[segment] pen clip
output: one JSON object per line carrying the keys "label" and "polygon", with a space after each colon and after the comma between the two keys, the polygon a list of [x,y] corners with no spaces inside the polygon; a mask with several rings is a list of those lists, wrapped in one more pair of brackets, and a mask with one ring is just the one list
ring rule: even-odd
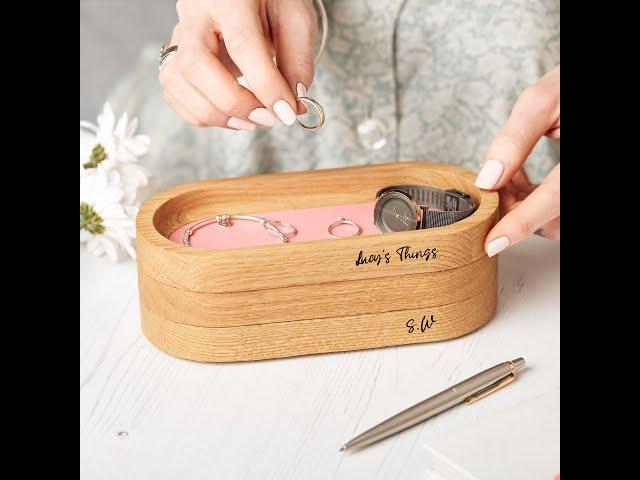
{"label": "pen clip", "polygon": [[510,373],[510,374],[493,384],[477,392],[465,399],[466,404],[471,404],[504,387],[514,381],[515,377],[515,373]]}

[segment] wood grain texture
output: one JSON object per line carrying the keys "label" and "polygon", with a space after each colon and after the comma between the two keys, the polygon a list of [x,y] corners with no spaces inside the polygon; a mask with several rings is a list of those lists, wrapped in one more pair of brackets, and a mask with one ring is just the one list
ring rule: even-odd
{"label": "wood grain texture", "polygon": [[[232,292],[306,285],[370,278],[380,278],[453,269],[475,261],[484,255],[483,244],[486,234],[498,219],[498,193],[479,190],[474,185],[475,174],[460,167],[422,162],[398,163],[215,180],[198,182],[177,187],[157,195],[143,204],[136,221],[138,262],[142,265],[146,274],[166,285],[196,292]],[[189,222],[222,213],[238,214],[269,210],[302,208],[371,201],[380,187],[402,183],[426,184],[439,188],[457,188],[470,194],[479,207],[471,216],[452,225],[435,229],[298,243],[273,245],[222,251],[187,248],[170,241],[167,237],[177,228]],[[437,262],[395,262],[380,267],[373,265],[354,265],[359,252],[377,254],[384,250],[393,251],[407,244],[416,249],[436,248],[439,253]]]}
{"label": "wood grain texture", "polygon": [[[154,309],[154,305],[141,301],[142,330],[147,338],[160,349],[177,357],[204,362],[229,362],[259,360],[322,353],[335,352],[438,341],[458,337],[477,329],[486,323],[495,312],[497,300],[497,286],[495,282],[479,294],[457,303],[417,309],[390,311],[370,314],[229,327],[201,327],[182,324],[163,318]],[[424,316],[430,319],[432,314],[435,321],[430,328],[420,326]],[[410,334],[407,324],[412,318],[414,329]]]}
{"label": "wood grain texture", "polygon": [[[155,197],[144,205],[137,218],[138,272],[143,331],[153,344],[173,355],[194,360],[218,362],[245,361],[442,340],[462,336],[487,322],[496,307],[497,259],[488,259],[483,248],[485,235],[498,218],[498,194],[479,190],[473,184],[474,174],[459,167],[419,162],[400,163],[208,181],[178,187]],[[210,250],[183,247],[164,238],[186,223],[220,213],[238,214],[280,209],[289,209],[369,201],[381,187],[394,184],[421,184],[441,188],[455,188],[469,193],[478,207],[470,217],[446,227],[418,231],[226,250]],[[406,321],[434,314],[437,326],[419,334],[407,334]],[[356,261],[360,256],[381,255],[388,251],[391,259],[362,264]],[[404,249],[429,253],[415,258],[401,255]]]}
{"label": "wood grain texture", "polygon": [[145,303],[153,306],[153,310],[166,319],[189,325],[214,327],[235,326],[345,316],[381,312],[391,309],[408,310],[456,303],[475,295],[497,281],[498,256],[490,258],[485,256],[471,263],[453,270],[394,276],[391,285],[388,279],[373,278],[317,284],[310,288],[306,286],[297,286],[241,292],[215,293],[190,291],[165,285],[144,273],[144,268],[139,265],[139,284],[140,294]]}

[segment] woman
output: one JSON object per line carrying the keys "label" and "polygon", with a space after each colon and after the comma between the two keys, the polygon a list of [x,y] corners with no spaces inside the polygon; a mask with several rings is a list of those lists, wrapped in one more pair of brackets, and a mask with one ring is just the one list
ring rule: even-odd
{"label": "woman", "polygon": [[[166,174],[164,186],[198,178],[242,175],[418,159],[452,163],[474,169],[484,158],[476,183],[480,188],[500,190],[503,218],[487,236],[485,247],[490,257],[536,232],[558,240],[560,229],[559,142],[540,141],[544,136],[559,140],[559,1],[545,0],[426,2],[422,0],[337,0],[325,2],[329,20],[328,42],[322,60],[314,66],[318,34],[316,9],[312,0],[178,0],[178,19],[169,45],[179,45],[178,52],[165,58],[159,76],[166,103],[183,119],[183,123],[158,117],[157,97],[132,106],[152,138],[165,137],[152,154],[157,166],[150,166],[156,175]],[[307,132],[293,123],[305,107],[295,99],[308,93],[327,110],[327,123],[317,132]],[[235,79],[242,75],[251,89],[241,87]],[[153,128],[164,132],[153,136]]]}

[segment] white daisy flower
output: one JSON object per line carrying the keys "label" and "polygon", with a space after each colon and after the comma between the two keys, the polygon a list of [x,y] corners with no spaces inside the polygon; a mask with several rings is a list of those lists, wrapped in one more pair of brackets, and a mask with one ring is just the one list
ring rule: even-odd
{"label": "white daisy flower", "polygon": [[119,259],[119,246],[127,252],[132,258],[136,258],[133,242],[135,238],[135,217],[139,209],[138,205],[124,204],[120,203],[126,198],[126,192],[120,184],[113,181],[116,177],[111,175],[111,181],[105,169],[100,168],[92,168],[80,177],[80,242],[86,244],[89,251],[97,256],[107,255],[112,262]]}
{"label": "white daisy flower", "polygon": [[138,123],[136,117],[129,122],[127,114],[123,113],[116,124],[113,111],[109,103],[105,103],[102,113],[98,116],[97,125],[84,121],[80,121],[80,165],[81,175],[99,167],[104,169],[108,172],[117,171],[120,176],[127,198],[128,203],[132,203],[138,193],[137,190],[147,186],[150,173],[147,169],[137,164],[138,158],[148,152],[150,141],[149,137],[145,135],[135,135]]}

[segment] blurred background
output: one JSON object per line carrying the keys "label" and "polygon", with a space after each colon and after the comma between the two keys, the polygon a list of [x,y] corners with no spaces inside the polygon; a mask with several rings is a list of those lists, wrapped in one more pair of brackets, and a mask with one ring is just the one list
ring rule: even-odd
{"label": "blurred background", "polygon": [[117,81],[136,64],[144,47],[154,45],[159,52],[160,45],[167,40],[176,21],[175,0],[80,0],[80,119],[94,120]]}

